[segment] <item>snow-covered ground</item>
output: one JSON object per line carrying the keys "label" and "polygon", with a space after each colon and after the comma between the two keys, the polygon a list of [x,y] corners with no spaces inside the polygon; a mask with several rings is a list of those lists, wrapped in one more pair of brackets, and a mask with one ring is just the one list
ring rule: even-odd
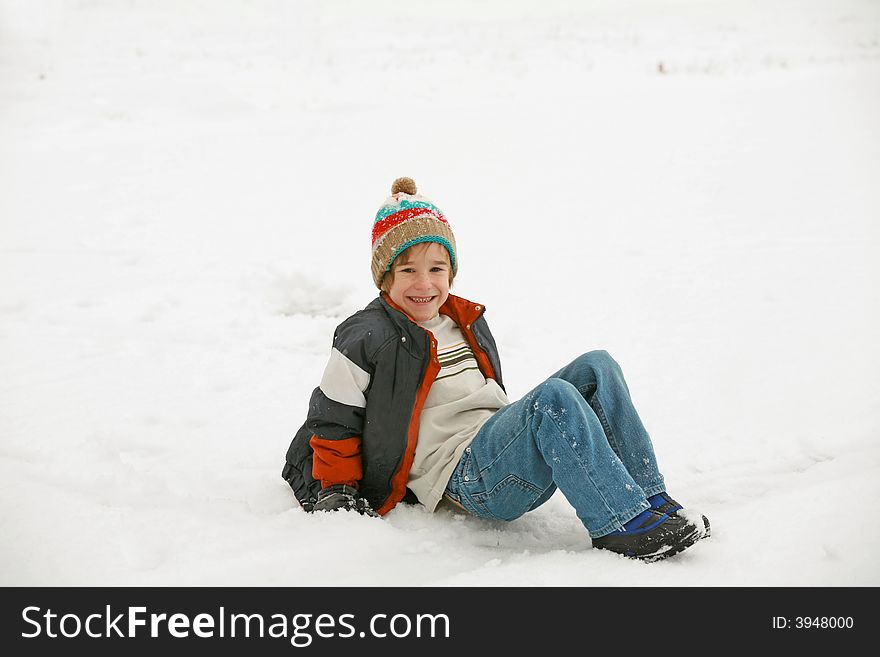
{"label": "snow-covered ground", "polygon": [[[0,585],[880,585],[880,537],[875,504],[880,457],[880,3],[869,0],[414,1],[0,0]],[[514,523],[495,523],[446,511],[400,506],[383,519],[303,514],[280,475],[284,453],[324,369],[335,324],[375,296],[368,267],[371,221],[395,176],[409,175],[447,214],[458,238],[461,266],[454,292],[486,304],[512,399],[585,350],[605,348],[622,364],[673,496],[710,516],[714,536],[675,558],[649,566],[594,549],[562,495]]]}

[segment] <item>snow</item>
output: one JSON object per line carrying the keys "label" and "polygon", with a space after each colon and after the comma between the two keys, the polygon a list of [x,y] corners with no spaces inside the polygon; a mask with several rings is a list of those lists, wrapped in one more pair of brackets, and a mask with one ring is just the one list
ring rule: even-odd
{"label": "snow", "polygon": [[[880,464],[880,284],[880,120],[880,5],[870,0],[517,1],[381,2],[0,0],[0,543],[0,585],[206,585],[679,586],[878,585],[880,541],[873,504]],[[561,495],[515,522],[488,522],[449,508],[398,507],[381,520],[346,514],[305,515],[280,477],[283,456],[327,361],[335,324],[374,298],[368,262],[371,220],[397,176],[408,176],[446,213],[456,234],[461,267],[453,292],[486,304],[513,400],[585,350],[606,349],[621,363],[673,497],[710,517],[713,536],[669,560],[647,565],[591,548],[586,533]]]}

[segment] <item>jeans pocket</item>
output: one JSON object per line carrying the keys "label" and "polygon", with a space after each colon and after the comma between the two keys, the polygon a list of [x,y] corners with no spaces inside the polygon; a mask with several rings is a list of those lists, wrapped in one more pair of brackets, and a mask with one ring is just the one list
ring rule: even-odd
{"label": "jeans pocket", "polygon": [[473,494],[470,499],[487,515],[494,518],[507,521],[516,519],[531,509],[535,502],[540,498],[544,491],[531,483],[511,473],[488,491]]}

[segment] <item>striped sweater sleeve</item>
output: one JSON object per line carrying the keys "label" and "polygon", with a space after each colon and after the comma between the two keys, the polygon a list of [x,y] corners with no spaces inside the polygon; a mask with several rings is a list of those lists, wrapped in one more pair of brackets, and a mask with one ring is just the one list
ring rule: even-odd
{"label": "striped sweater sleeve", "polygon": [[313,393],[310,401],[307,425],[313,435],[310,441],[313,451],[313,477],[321,481],[322,487],[343,483],[354,485],[362,478],[361,441],[366,403],[365,393],[370,385],[370,366],[366,357],[364,341],[359,331],[347,327],[343,324],[336,332],[328,363],[319,386]]}

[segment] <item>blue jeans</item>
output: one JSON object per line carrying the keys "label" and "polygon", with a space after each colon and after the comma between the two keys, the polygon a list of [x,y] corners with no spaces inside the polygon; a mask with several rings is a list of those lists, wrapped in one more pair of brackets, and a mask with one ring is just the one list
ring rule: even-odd
{"label": "blue jeans", "polygon": [[462,456],[447,486],[446,493],[475,516],[511,521],[547,502],[558,487],[572,505],[592,538],[598,538],[621,528],[623,524],[650,506],[647,497],[665,491],[664,479],[659,471],[650,438],[636,412],[620,367],[606,351],[592,351],[581,356],[536,387],[523,398],[500,409],[481,428]]}

